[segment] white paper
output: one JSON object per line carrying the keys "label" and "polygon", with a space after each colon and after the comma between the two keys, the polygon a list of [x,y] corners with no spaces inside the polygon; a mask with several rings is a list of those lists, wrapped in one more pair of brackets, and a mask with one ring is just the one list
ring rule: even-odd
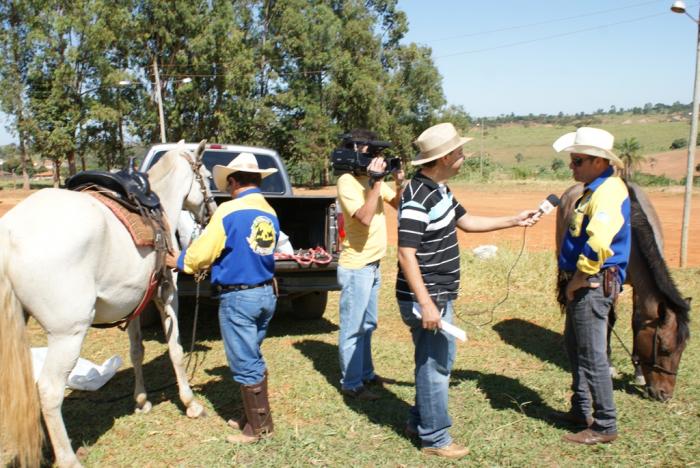
{"label": "white paper", "polygon": [[[465,331],[452,324],[441,319],[440,321],[441,329],[444,332],[464,342],[468,339]],[[416,317],[420,319],[422,318],[420,307],[417,303],[413,303],[413,312]],[[439,312],[442,314],[442,311]]]}
{"label": "white paper", "polygon": [[[73,389],[93,391],[97,390],[113,377],[122,363],[122,360],[117,354],[108,359],[101,365],[97,365],[86,359],[79,358],[74,368],[69,375],[66,386]],[[37,381],[43,367],[47,354],[47,348],[31,348],[34,380]]]}

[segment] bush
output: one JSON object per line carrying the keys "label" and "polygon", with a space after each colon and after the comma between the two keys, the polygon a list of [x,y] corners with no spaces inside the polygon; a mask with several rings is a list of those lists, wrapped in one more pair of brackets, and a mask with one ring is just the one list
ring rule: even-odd
{"label": "bush", "polygon": [[677,185],[678,181],[669,178],[663,175],[655,175],[640,172],[632,174],[631,181],[641,186],[664,186]]}
{"label": "bush", "polygon": [[688,146],[688,142],[686,138],[678,138],[674,140],[673,141],[670,146],[670,149],[678,149],[683,148]]}

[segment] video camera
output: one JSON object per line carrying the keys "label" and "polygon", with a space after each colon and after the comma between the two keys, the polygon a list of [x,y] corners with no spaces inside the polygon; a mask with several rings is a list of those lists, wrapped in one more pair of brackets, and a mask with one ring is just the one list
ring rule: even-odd
{"label": "video camera", "polygon": [[[351,134],[341,134],[342,142],[342,146],[334,150],[331,154],[331,163],[334,171],[334,175],[340,175],[346,173],[351,173],[356,176],[363,175],[368,175],[367,167],[373,158],[379,155],[380,152],[392,146],[390,142],[384,141],[353,138]],[[386,166],[385,173],[375,173],[369,174],[372,179],[380,179],[394,171],[401,169],[401,162],[399,158],[385,158]],[[359,148],[367,146],[367,152],[360,152]]]}

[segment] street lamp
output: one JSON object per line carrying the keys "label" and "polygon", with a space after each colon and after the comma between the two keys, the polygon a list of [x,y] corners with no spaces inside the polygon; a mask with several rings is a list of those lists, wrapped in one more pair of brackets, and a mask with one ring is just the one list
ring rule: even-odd
{"label": "street lamp", "polygon": [[674,13],[685,14],[698,25],[698,29],[696,49],[696,70],[694,82],[694,90],[690,132],[687,161],[687,167],[681,237],[680,267],[685,267],[687,262],[687,249],[691,202],[693,186],[694,164],[695,153],[697,142],[698,112],[698,106],[700,102],[700,89],[699,85],[700,65],[700,22],[691,15],[687,13],[685,3],[679,0],[672,4],[671,9]]}

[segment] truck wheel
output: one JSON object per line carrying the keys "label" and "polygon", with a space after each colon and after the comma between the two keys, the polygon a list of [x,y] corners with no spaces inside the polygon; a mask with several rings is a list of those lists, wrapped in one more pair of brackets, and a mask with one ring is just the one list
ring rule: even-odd
{"label": "truck wheel", "polygon": [[322,317],[325,311],[328,296],[328,292],[312,292],[292,299],[292,308],[291,312],[293,317],[297,319],[306,320],[318,319]]}

